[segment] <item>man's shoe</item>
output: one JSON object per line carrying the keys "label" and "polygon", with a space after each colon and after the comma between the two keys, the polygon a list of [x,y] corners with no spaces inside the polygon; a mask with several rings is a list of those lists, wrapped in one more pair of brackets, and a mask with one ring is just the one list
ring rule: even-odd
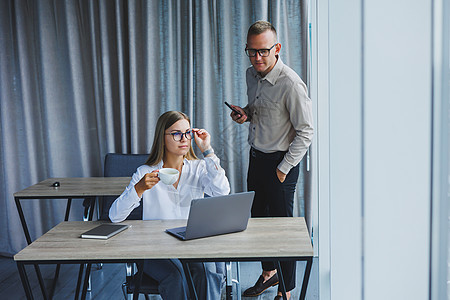
{"label": "man's shoe", "polygon": [[276,273],[270,278],[264,282],[264,277],[261,275],[253,287],[251,287],[244,291],[243,296],[250,297],[255,297],[261,294],[267,289],[272,286],[276,285],[280,282],[279,281],[277,273]]}

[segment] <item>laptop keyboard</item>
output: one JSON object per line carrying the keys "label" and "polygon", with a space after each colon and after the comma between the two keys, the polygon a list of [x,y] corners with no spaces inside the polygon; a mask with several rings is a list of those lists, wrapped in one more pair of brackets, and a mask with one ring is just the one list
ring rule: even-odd
{"label": "laptop keyboard", "polygon": [[179,231],[181,232],[177,232],[177,234],[183,237],[184,238],[185,238],[186,232],[187,231]]}

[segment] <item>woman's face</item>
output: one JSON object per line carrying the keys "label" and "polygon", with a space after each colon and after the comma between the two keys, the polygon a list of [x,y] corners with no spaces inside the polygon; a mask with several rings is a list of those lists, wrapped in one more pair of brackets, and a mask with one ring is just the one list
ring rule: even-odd
{"label": "woman's face", "polygon": [[[189,151],[191,143],[191,139],[188,139],[184,133],[188,132],[191,133],[190,123],[185,119],[183,119],[176,122],[165,131],[165,149],[166,153],[170,153],[170,154],[182,156],[186,155]],[[175,135],[171,135],[174,133],[179,133]],[[175,141],[175,139],[180,139],[179,141]]]}

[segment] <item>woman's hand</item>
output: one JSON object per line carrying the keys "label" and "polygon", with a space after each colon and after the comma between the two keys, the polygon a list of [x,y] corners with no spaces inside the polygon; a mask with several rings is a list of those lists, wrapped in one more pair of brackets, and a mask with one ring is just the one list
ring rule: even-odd
{"label": "woman's hand", "polygon": [[210,143],[211,139],[210,135],[205,129],[201,129],[193,128],[194,135],[195,141],[201,152],[203,152],[211,148],[211,144]]}
{"label": "woman's hand", "polygon": [[146,190],[150,189],[160,181],[160,179],[158,175],[159,170],[155,170],[154,172],[148,173],[145,174],[138,183],[136,183],[134,187],[139,197],[140,199]]}

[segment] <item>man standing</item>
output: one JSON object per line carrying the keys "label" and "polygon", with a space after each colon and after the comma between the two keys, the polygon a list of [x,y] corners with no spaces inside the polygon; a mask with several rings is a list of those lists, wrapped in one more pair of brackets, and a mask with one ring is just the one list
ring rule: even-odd
{"label": "man standing", "polygon": [[[281,46],[277,41],[277,32],[270,22],[262,21],[257,21],[248,30],[246,47],[245,51],[250,60],[252,66],[248,68],[246,74],[248,105],[243,108],[233,105],[241,114],[232,112],[230,116],[238,123],[250,122],[248,140],[251,147],[247,184],[248,191],[255,190],[255,197],[252,208],[252,217],[292,217],[294,196],[296,186],[299,174],[299,163],[307,151],[313,135],[312,118],[312,104],[307,94],[306,86],[299,76],[290,68],[283,63],[279,57]],[[258,296],[268,288],[278,284],[278,277],[274,263],[262,262],[263,271],[254,286],[244,291],[244,297]],[[290,291],[295,288],[296,261],[281,262],[281,267],[288,297],[290,299]],[[279,287],[276,299],[281,299],[281,292]]]}

